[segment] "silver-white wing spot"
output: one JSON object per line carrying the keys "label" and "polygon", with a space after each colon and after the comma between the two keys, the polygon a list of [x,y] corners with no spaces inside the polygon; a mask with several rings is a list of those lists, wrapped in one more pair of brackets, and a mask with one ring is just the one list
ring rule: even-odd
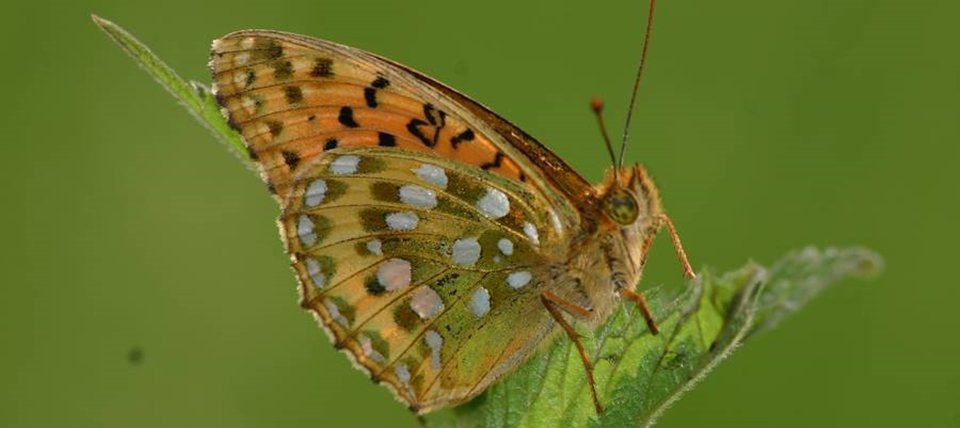
{"label": "silver-white wing spot", "polygon": [[539,236],[538,232],[536,228],[533,224],[529,222],[525,222],[523,226],[523,231],[534,245],[539,245]]}
{"label": "silver-white wing spot", "polygon": [[434,330],[428,330],[425,334],[425,341],[427,345],[431,350],[431,367],[438,371],[441,367],[441,354],[440,354],[443,343],[443,339],[441,335]]}
{"label": "silver-white wing spot", "polygon": [[510,206],[509,200],[505,194],[499,190],[492,188],[488,188],[486,194],[477,202],[477,206],[484,215],[494,219],[498,219],[508,215]]}
{"label": "silver-white wing spot", "polygon": [[302,244],[306,247],[312,246],[316,242],[317,236],[314,230],[315,224],[307,215],[303,214],[298,218],[297,227],[297,234],[301,240]]}
{"label": "silver-white wing spot", "polygon": [[468,304],[469,310],[478,318],[482,317],[490,311],[490,295],[488,290],[483,287],[479,287],[473,294]]}
{"label": "silver-white wing spot", "polygon": [[442,189],[446,189],[448,182],[447,176],[444,170],[437,166],[429,164],[423,164],[413,172],[421,179]]}
{"label": "silver-white wing spot", "polygon": [[394,372],[397,377],[407,390],[407,393],[411,396],[416,396],[410,383],[411,375],[408,368],[406,364],[400,363],[395,367]]}
{"label": "silver-white wing spot", "polygon": [[503,255],[509,256],[513,254],[514,248],[513,242],[506,238],[501,238],[497,244],[498,248]]}
{"label": "silver-white wing spot", "polygon": [[335,320],[338,323],[345,327],[349,327],[349,322],[340,312],[338,307],[329,299],[325,299],[323,302],[329,313],[331,318]]}
{"label": "silver-white wing spot", "polygon": [[329,169],[331,173],[338,175],[344,175],[355,174],[358,170],[360,159],[357,155],[344,155],[339,157],[330,163]]}
{"label": "silver-white wing spot", "polygon": [[481,246],[476,238],[463,238],[455,241],[452,247],[452,258],[453,262],[459,265],[469,267],[474,266],[480,258],[481,254]]}
{"label": "silver-white wing spot", "polygon": [[373,348],[372,340],[366,335],[362,334],[358,336],[358,340],[361,346],[362,351],[366,357],[380,364],[384,364],[385,360],[384,356]]}
{"label": "silver-white wing spot", "polygon": [[385,217],[386,224],[391,230],[398,231],[404,231],[416,229],[420,218],[414,213],[410,212],[397,212],[388,214]]}
{"label": "silver-white wing spot", "polygon": [[432,318],[438,314],[443,310],[444,305],[438,293],[428,286],[422,286],[413,293],[410,302],[411,309],[422,319],[426,320]]}
{"label": "silver-white wing spot", "polygon": [[531,273],[526,271],[517,271],[519,272],[514,272],[508,275],[506,280],[508,285],[513,289],[517,289],[521,288],[527,284],[532,278]]}
{"label": "silver-white wing spot", "polygon": [[375,255],[382,255],[382,242],[378,239],[373,239],[367,242],[366,247],[369,252]]}
{"label": "silver-white wing spot", "polygon": [[304,204],[310,207],[315,207],[322,203],[325,197],[325,195],[328,189],[326,181],[320,179],[316,179],[309,184],[304,194]]}
{"label": "silver-white wing spot", "polygon": [[404,203],[418,208],[431,209],[437,206],[437,198],[434,191],[417,185],[405,185],[400,187],[398,192],[400,201]]}
{"label": "silver-white wing spot", "polygon": [[311,280],[311,281],[316,288],[321,288],[325,285],[326,279],[325,273],[321,272],[321,268],[319,263],[315,260],[311,258],[306,258],[304,262],[307,269],[307,273]]}
{"label": "silver-white wing spot", "polygon": [[393,258],[384,262],[378,267],[376,275],[379,283],[382,286],[388,291],[392,291],[404,288],[409,286],[411,282],[411,265],[409,261],[398,258]]}

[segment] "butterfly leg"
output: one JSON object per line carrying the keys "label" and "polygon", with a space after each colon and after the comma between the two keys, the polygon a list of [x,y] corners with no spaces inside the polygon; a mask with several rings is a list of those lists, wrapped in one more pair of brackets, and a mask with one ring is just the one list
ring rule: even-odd
{"label": "butterfly leg", "polygon": [[627,299],[634,301],[636,303],[644,317],[646,323],[651,334],[655,335],[659,334],[659,330],[645,299],[643,294],[635,292],[627,288],[622,288],[620,292],[621,297]]}
{"label": "butterfly leg", "polygon": [[587,375],[588,384],[590,388],[595,407],[598,415],[604,413],[604,409],[598,398],[593,373],[593,367],[584,347],[579,338],[576,332],[572,327],[564,318],[560,310],[562,309],[569,313],[582,318],[589,318],[593,313],[588,309],[565,300],[556,294],[546,290],[541,291],[541,300],[543,304],[554,319],[564,330],[569,338],[573,341],[579,353]]}
{"label": "butterfly leg", "polygon": [[[694,278],[695,274],[680,241],[679,237],[673,224],[669,217],[664,214],[661,214],[655,218],[661,225],[665,225],[670,233],[673,244],[684,272],[684,276],[688,278]],[[620,292],[621,297],[634,301],[638,306],[651,333],[655,335],[659,333],[659,330],[643,295],[624,287]],[[650,234],[644,242],[641,251],[640,266],[644,266],[655,236],[655,234]]]}
{"label": "butterfly leg", "polygon": [[680,239],[672,222],[666,214],[660,214],[656,219],[666,226],[670,235],[678,257],[684,271],[684,276],[691,279],[696,276],[693,270],[685,252],[680,241]]}

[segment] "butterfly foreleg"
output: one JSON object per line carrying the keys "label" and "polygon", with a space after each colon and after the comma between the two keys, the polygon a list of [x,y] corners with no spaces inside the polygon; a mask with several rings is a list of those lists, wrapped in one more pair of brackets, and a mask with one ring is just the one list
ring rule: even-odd
{"label": "butterfly foreleg", "polygon": [[[688,278],[694,278],[695,274],[683,248],[675,227],[669,217],[665,214],[661,213],[654,218],[655,226],[652,233],[647,236],[641,248],[640,267],[644,266],[657,231],[663,226],[666,226],[681,265],[684,271],[684,276]],[[659,333],[658,328],[643,294],[634,291],[625,287],[620,289],[620,293],[621,297],[635,302],[639,308],[651,333],[655,335]]]}
{"label": "butterfly foreleg", "polygon": [[640,259],[640,267],[644,266],[655,236],[662,226],[666,226],[671,237],[672,242],[683,270],[686,278],[691,279],[696,276],[693,270],[681,243],[679,236],[670,218],[665,214],[660,213],[654,217],[654,226],[652,229],[652,233],[648,234],[641,248]]}
{"label": "butterfly foreleg", "polygon": [[593,372],[593,366],[579,337],[576,332],[563,316],[561,309],[566,312],[581,318],[588,318],[593,315],[591,310],[568,301],[548,290],[543,290],[541,293],[541,301],[555,321],[561,326],[567,335],[574,343],[577,349],[585,369],[594,404],[598,415],[603,413],[604,409],[598,398]]}
{"label": "butterfly foreleg", "polygon": [[[671,237],[672,242],[684,272],[684,277],[691,279],[696,276],[693,270],[680,241],[677,231],[669,217],[665,214],[661,213],[655,218],[659,223],[666,226]],[[645,245],[645,247],[649,247],[649,245]]]}

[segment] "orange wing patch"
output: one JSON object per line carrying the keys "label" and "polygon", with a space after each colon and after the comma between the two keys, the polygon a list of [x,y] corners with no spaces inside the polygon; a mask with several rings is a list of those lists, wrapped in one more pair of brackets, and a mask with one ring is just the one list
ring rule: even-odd
{"label": "orange wing patch", "polygon": [[372,67],[333,52],[324,52],[296,44],[293,40],[274,38],[262,33],[255,35],[236,33],[214,42],[211,62],[218,102],[225,111],[230,125],[244,136],[251,158],[261,164],[265,180],[281,201],[289,195],[291,179],[301,166],[314,164],[325,151],[340,147],[383,146],[422,152],[432,152],[439,156],[478,167],[518,181],[526,179],[517,164],[507,157],[488,138],[472,129],[461,119],[450,115],[377,73]]}

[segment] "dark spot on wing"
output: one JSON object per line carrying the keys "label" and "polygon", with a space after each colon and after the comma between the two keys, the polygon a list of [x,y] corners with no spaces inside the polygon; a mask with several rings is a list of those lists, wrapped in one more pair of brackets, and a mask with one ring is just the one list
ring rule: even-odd
{"label": "dark spot on wing", "polygon": [[289,86],[284,89],[286,98],[289,104],[295,104],[301,102],[303,99],[303,94],[302,89],[298,86]]}
{"label": "dark spot on wing", "polygon": [[501,166],[504,157],[504,153],[498,151],[495,156],[494,160],[491,162],[487,162],[481,165],[481,169],[487,170]]}
{"label": "dark spot on wing", "polygon": [[445,112],[437,109],[430,104],[425,104],[423,108],[423,112],[425,117],[430,124],[435,126],[441,128],[445,125]]}
{"label": "dark spot on wing", "polygon": [[389,202],[398,202],[399,198],[399,186],[394,183],[382,181],[378,181],[370,184],[370,193],[373,198],[378,201]]}
{"label": "dark spot on wing", "polygon": [[291,169],[295,169],[300,160],[300,156],[296,152],[288,151],[283,151],[282,154],[284,161],[289,168]]}
{"label": "dark spot on wing", "polygon": [[412,331],[421,321],[420,317],[415,313],[408,303],[406,303],[395,306],[393,317],[396,324],[403,329],[407,331]]}
{"label": "dark spot on wing", "polygon": [[370,275],[366,280],[364,284],[366,291],[370,294],[374,296],[378,296],[383,294],[386,290],[384,286],[380,283],[375,275]]}
{"label": "dark spot on wing", "polygon": [[311,69],[310,76],[315,77],[329,78],[333,76],[332,67],[333,60],[326,58],[317,58],[314,67]]}
{"label": "dark spot on wing", "polygon": [[419,139],[422,143],[428,147],[434,147],[435,143],[422,132],[420,128],[422,126],[426,126],[429,124],[421,119],[413,118],[407,125],[407,130],[413,135]]}
{"label": "dark spot on wing", "polygon": [[345,106],[339,111],[338,121],[345,126],[350,128],[354,128],[359,127],[359,124],[354,120],[353,111],[351,107]]}
{"label": "dark spot on wing", "polygon": [[371,108],[376,108],[378,104],[376,97],[376,89],[372,88],[364,88],[364,96],[367,106]]}
{"label": "dark spot on wing", "polygon": [[283,48],[277,41],[267,38],[259,38],[255,41],[251,56],[253,60],[275,60],[281,58],[283,55]]}
{"label": "dark spot on wing", "polygon": [[470,129],[466,129],[466,130],[455,136],[451,138],[450,142],[455,149],[456,149],[459,143],[471,141],[475,139],[475,133]]}
{"label": "dark spot on wing", "polygon": [[388,133],[382,132],[378,132],[378,142],[379,146],[388,147],[392,147],[396,146],[396,140],[394,136]]}
{"label": "dark spot on wing", "polygon": [[381,76],[379,76],[372,82],[371,86],[375,88],[380,89],[386,88],[390,84],[388,80]]}
{"label": "dark spot on wing", "polygon": [[274,75],[275,79],[279,80],[283,80],[288,79],[293,76],[294,71],[293,69],[292,62],[288,61],[279,60],[272,63],[271,66],[274,70]]}
{"label": "dark spot on wing", "polygon": [[273,137],[277,137],[282,131],[284,127],[283,122],[279,121],[266,121],[266,125],[268,126],[269,131]]}

